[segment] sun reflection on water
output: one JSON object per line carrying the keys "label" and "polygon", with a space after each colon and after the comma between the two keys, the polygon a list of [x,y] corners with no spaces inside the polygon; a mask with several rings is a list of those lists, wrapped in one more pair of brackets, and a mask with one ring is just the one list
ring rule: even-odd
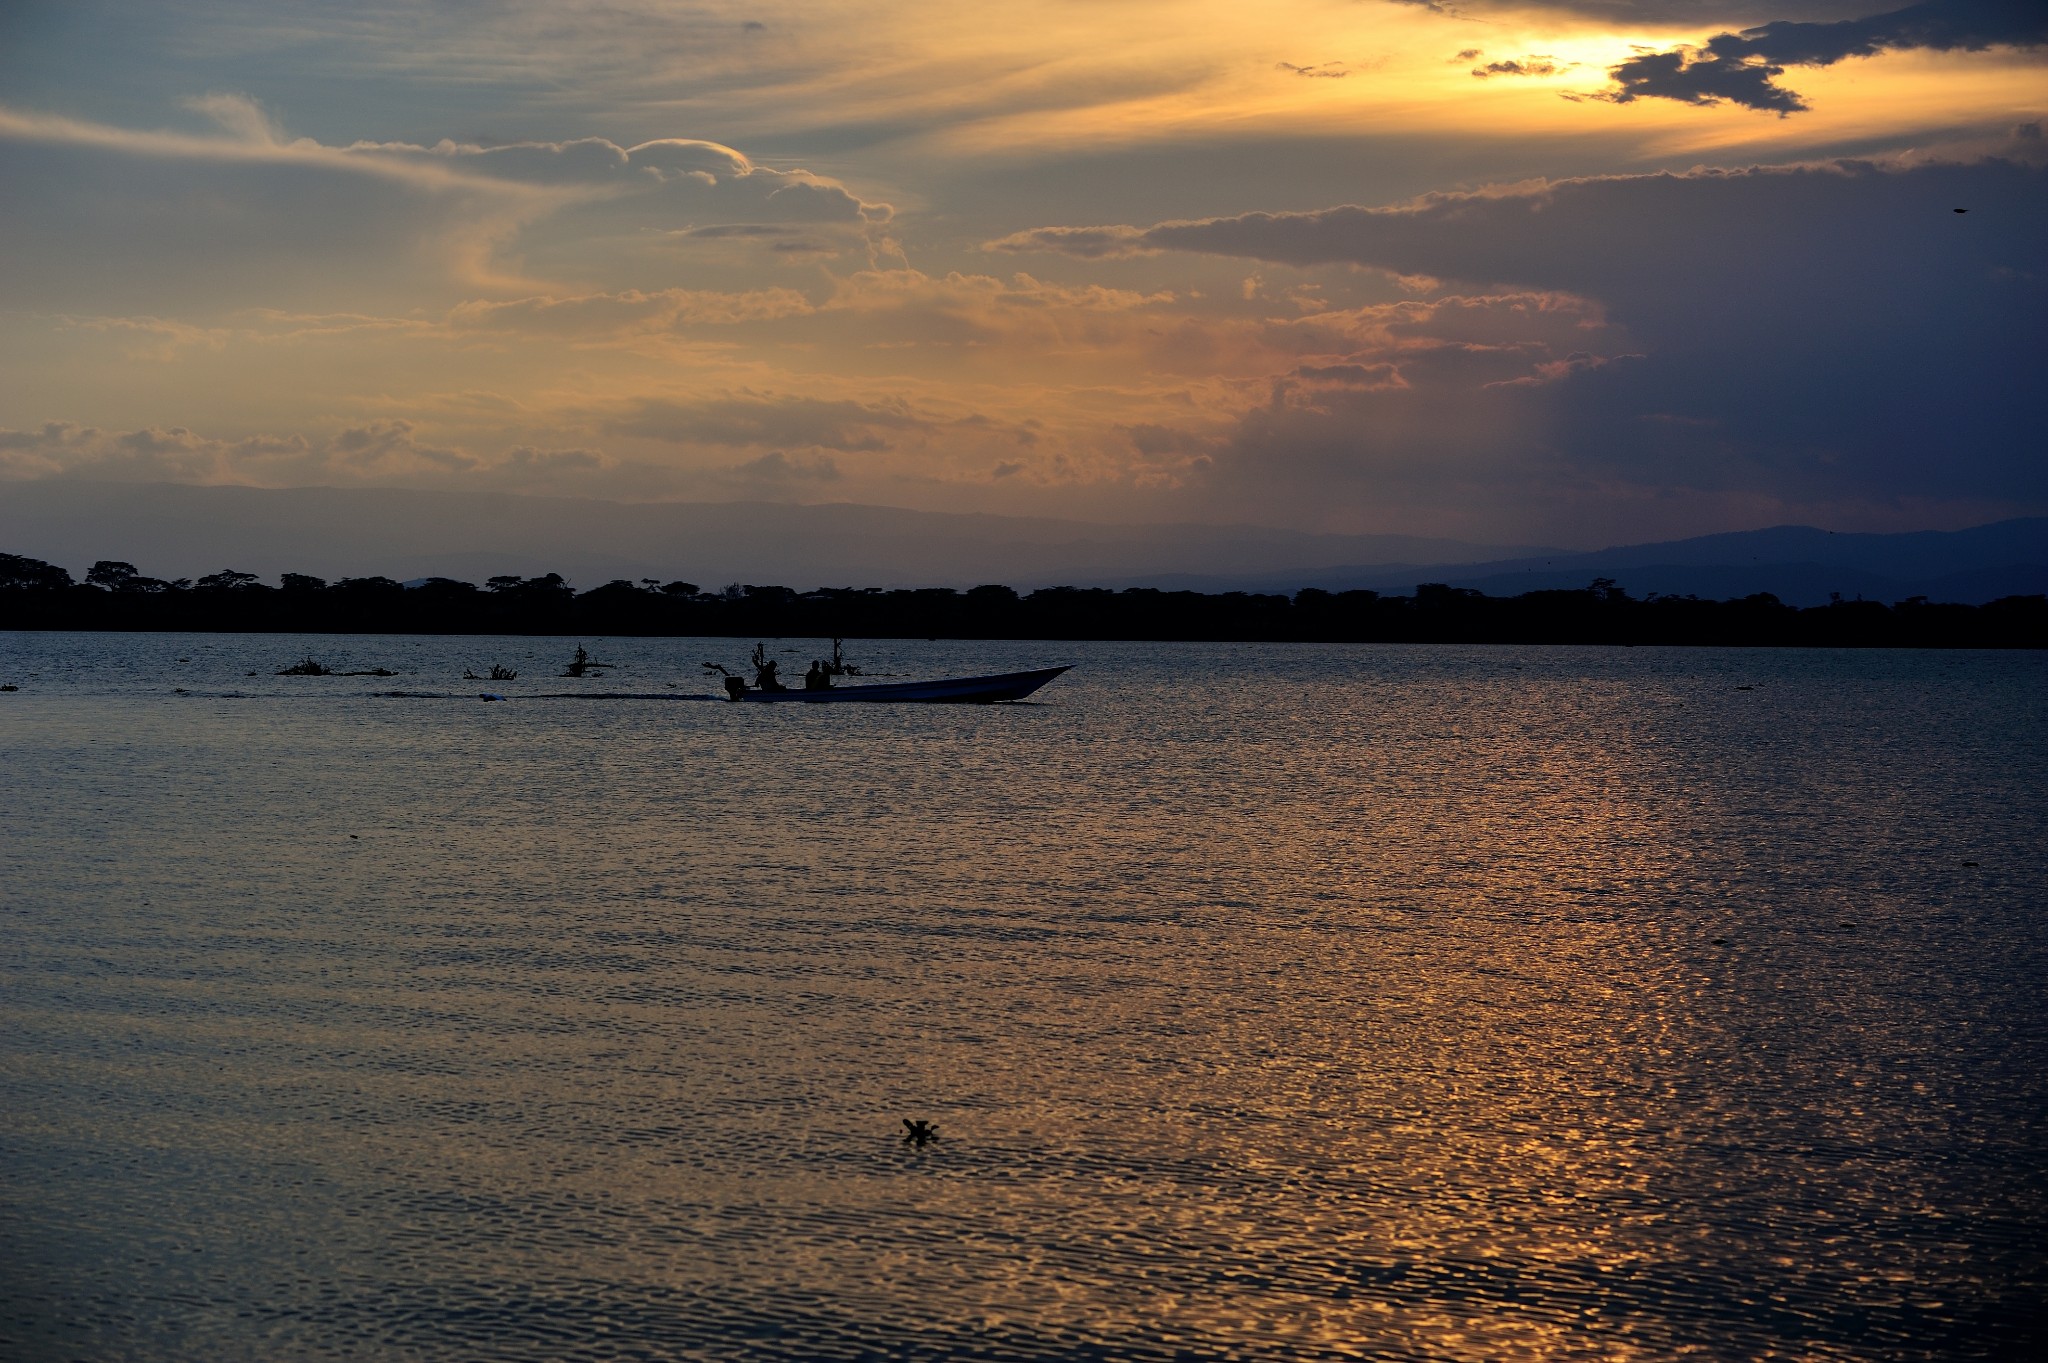
{"label": "sun reflection on water", "polygon": [[[498,706],[377,698],[335,682],[180,698],[77,639],[48,643],[68,677],[5,712],[6,1043],[7,1260],[31,1265],[0,1339],[131,1357],[1376,1357],[1963,1356],[2019,1339],[2042,1278],[2034,1237],[2044,1205],[2041,890],[2043,712],[2038,659],[1567,650],[1074,648],[1084,664],[1038,707],[783,713],[784,707],[523,700]],[[901,645],[903,669],[1042,662],[1043,645]],[[688,641],[607,641],[650,684],[695,660]],[[247,642],[213,641],[222,677],[241,681]],[[903,1119],[934,1121],[940,1142],[906,1146]],[[449,660],[412,641],[422,674]]]}

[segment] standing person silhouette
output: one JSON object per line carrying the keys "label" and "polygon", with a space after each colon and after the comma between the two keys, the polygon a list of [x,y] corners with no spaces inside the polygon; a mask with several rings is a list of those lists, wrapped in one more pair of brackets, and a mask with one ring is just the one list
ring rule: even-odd
{"label": "standing person silhouette", "polygon": [[778,675],[778,662],[767,657],[764,644],[757,644],[750,661],[756,672],[755,687],[763,692],[779,692],[787,689],[780,681]]}

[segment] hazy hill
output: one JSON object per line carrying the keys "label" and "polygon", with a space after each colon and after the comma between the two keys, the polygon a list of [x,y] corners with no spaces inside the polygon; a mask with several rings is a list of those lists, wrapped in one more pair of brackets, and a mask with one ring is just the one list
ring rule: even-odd
{"label": "hazy hill", "polygon": [[1407,593],[1420,581],[1437,581],[1501,596],[1534,590],[1582,587],[1596,577],[1613,578],[1633,594],[1695,595],[1718,600],[1768,591],[1795,605],[1826,603],[1831,594],[1892,602],[1915,596],[1977,604],[2009,595],[2048,593],[2048,518],[2022,518],[1952,532],[1838,533],[1798,525],[1583,552],[1530,555],[1446,567],[1421,563],[1356,564],[1334,569],[1242,575],[1172,574],[1132,580],[1132,584],[1183,587],[1211,591],[1227,589],[1296,590],[1303,586]]}
{"label": "hazy hill", "polygon": [[494,574],[560,572],[581,588],[619,577],[685,579],[710,587],[736,581],[794,586],[1079,585],[1160,572],[1291,573],[1362,562],[1468,563],[1537,550],[1405,536],[1318,535],[1245,526],[1096,524],[1052,519],[937,513],[850,504],[686,503],[635,504],[492,493],[310,488],[287,490],[53,481],[0,483],[0,549],[60,564],[79,574],[101,557],[129,561],[154,577],[194,576],[228,567],[269,577],[290,570],[331,578],[374,574],[406,579],[437,574],[478,582]]}
{"label": "hazy hill", "polygon": [[97,558],[121,558],[158,577],[193,577],[227,567],[263,574],[446,576],[479,582],[493,574],[561,572],[582,589],[616,577],[690,580],[708,588],[735,581],[793,586],[1130,585],[1293,592],[1305,586],[1403,593],[1428,580],[1505,595],[1611,577],[1631,592],[1726,598],[1767,591],[1798,605],[1825,603],[1831,593],[1893,602],[1911,596],[1978,603],[2006,595],[2048,592],[2048,518],[2011,520],[1954,532],[1856,535],[1795,525],[1577,553],[1394,535],[1321,535],[1245,526],[1098,524],[1054,519],[938,513],[849,504],[691,503],[634,504],[496,493],[314,488],[290,490],[46,481],[0,483],[0,550],[57,562],[79,575]]}

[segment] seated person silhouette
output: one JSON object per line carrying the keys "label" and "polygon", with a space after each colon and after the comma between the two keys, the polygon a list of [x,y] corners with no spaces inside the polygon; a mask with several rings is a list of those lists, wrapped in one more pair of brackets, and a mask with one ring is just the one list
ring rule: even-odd
{"label": "seated person silhouette", "polygon": [[829,689],[831,684],[829,674],[820,660],[813,660],[805,675],[805,690],[814,690]]}

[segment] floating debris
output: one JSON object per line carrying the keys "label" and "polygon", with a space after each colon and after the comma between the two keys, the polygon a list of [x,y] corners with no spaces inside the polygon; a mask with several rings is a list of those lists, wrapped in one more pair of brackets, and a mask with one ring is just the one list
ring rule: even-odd
{"label": "floating debris", "polygon": [[940,1139],[937,1129],[931,1122],[905,1118],[902,1122],[906,1132],[903,1138],[903,1142],[917,1148],[921,1148]]}
{"label": "floating debris", "polygon": [[[389,677],[398,675],[395,671],[381,667],[351,671],[337,672],[309,655],[299,662],[276,673],[280,676],[296,676]],[[252,672],[247,675],[257,675]]]}

